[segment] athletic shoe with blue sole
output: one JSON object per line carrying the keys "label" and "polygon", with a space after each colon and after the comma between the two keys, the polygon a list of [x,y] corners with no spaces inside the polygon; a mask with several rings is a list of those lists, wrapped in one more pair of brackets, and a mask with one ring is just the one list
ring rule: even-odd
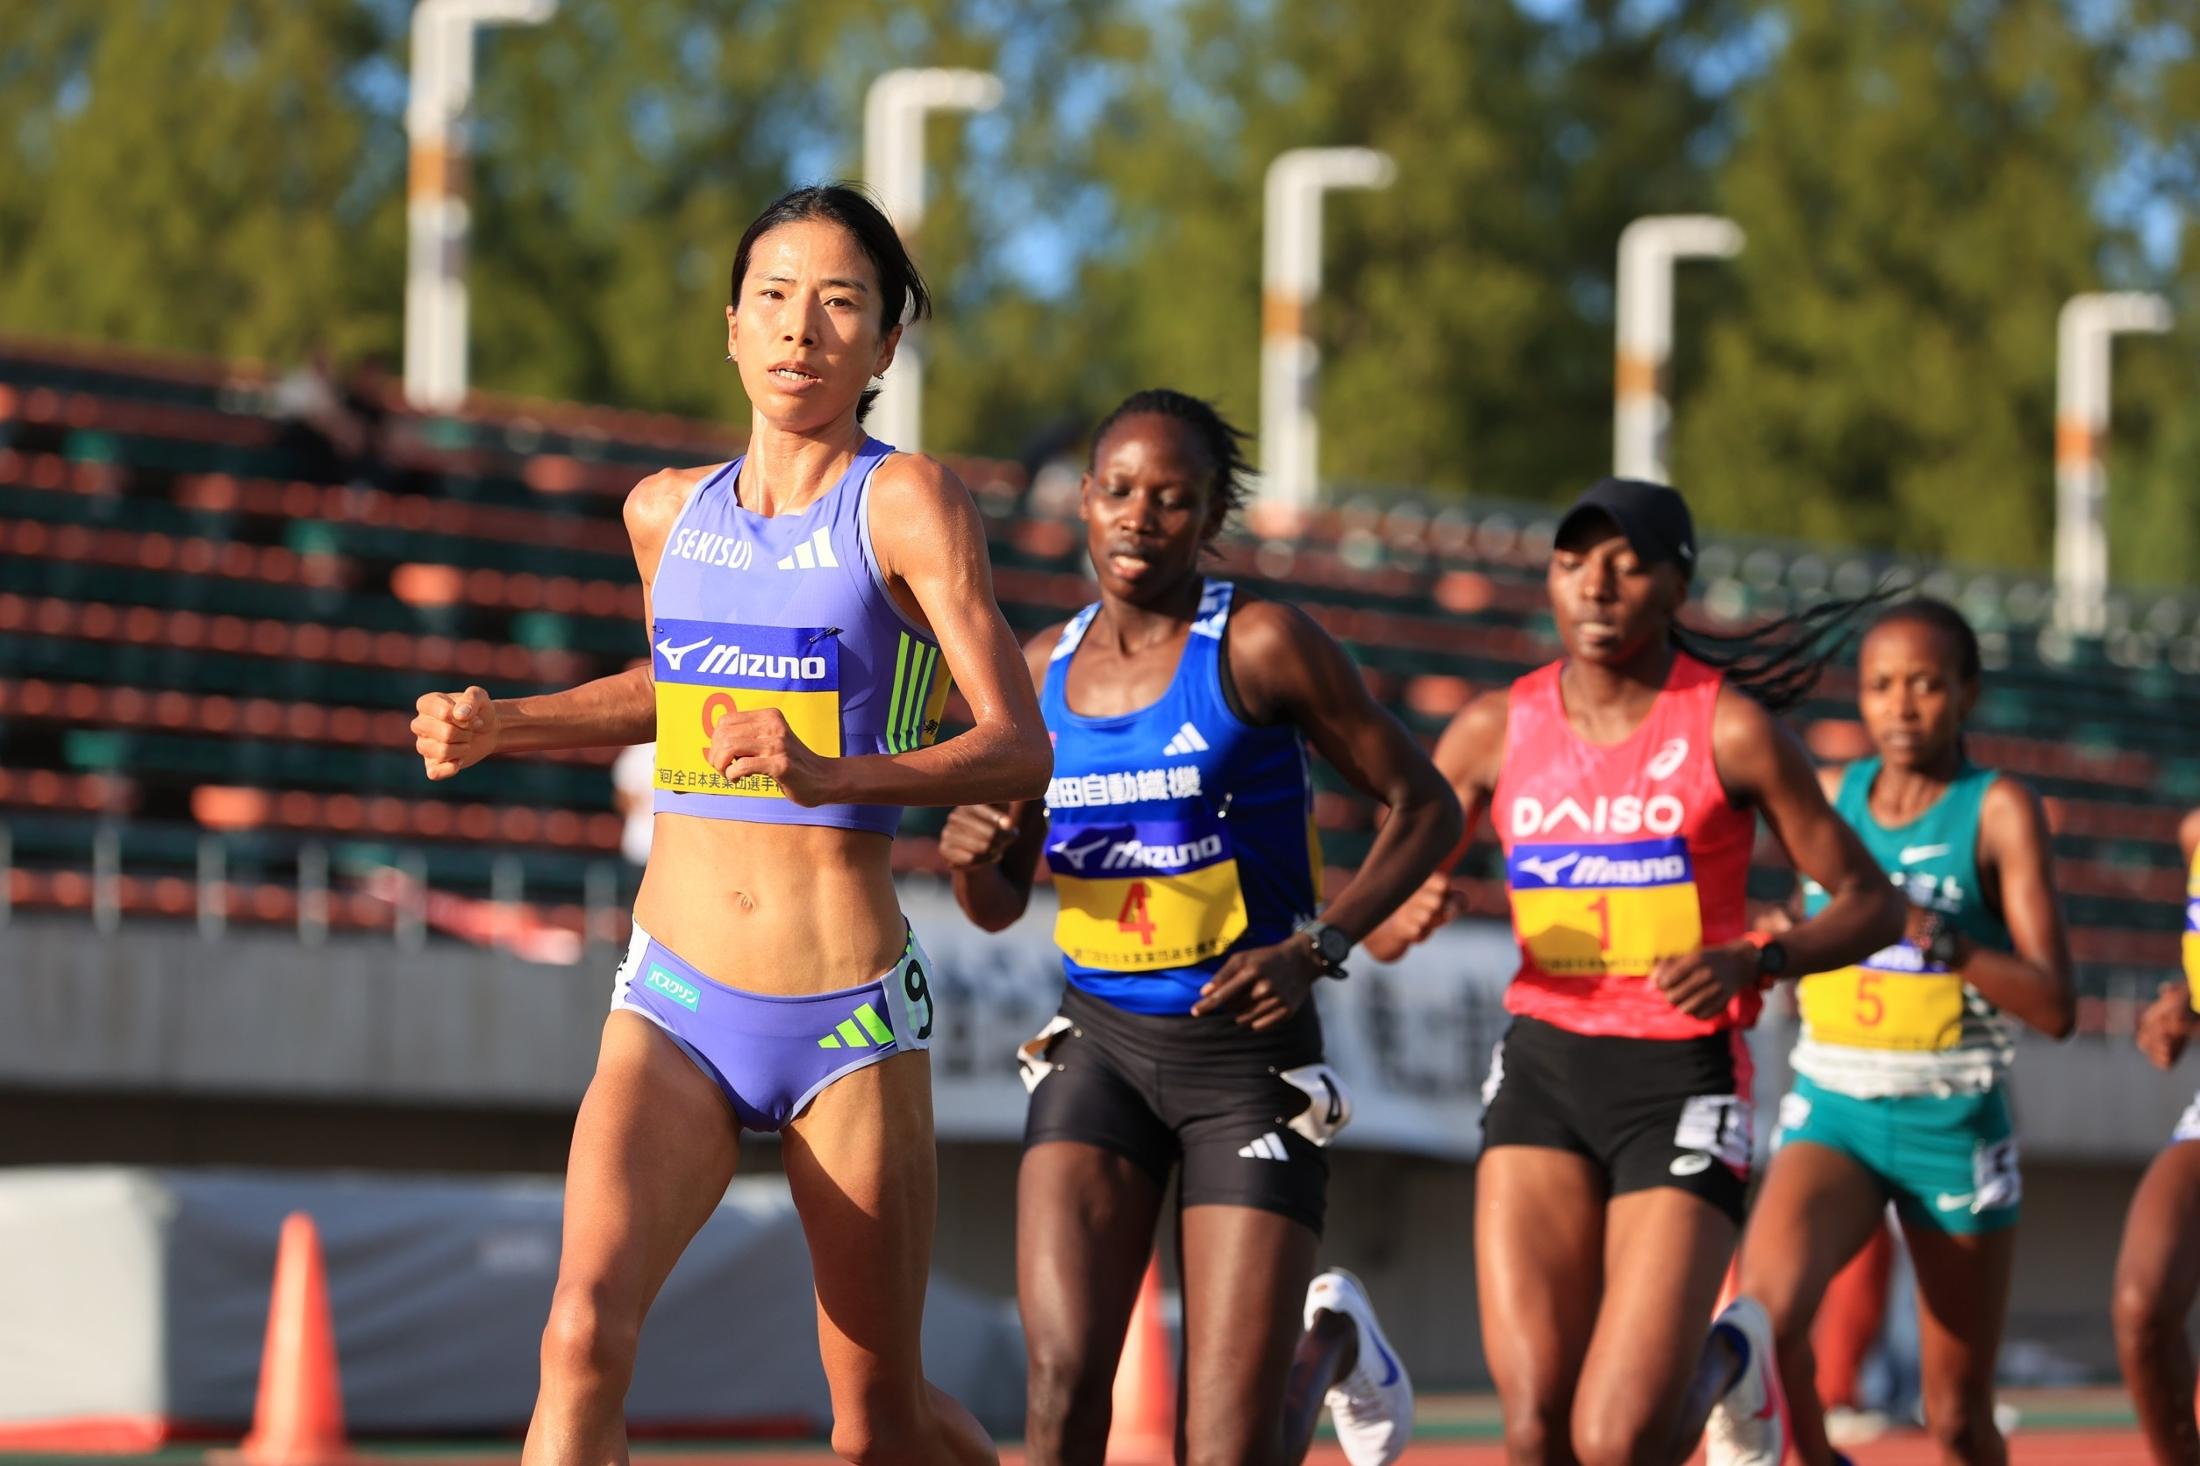
{"label": "athletic shoe with blue sole", "polygon": [[1731,1302],[1714,1323],[1714,1332],[1724,1332],[1741,1357],[1741,1368],[1733,1383],[1713,1409],[1706,1428],[1705,1447],[1707,1466],[1780,1466],[1787,1445],[1785,1411],[1769,1318],[1762,1306],[1746,1296]]}
{"label": "athletic shoe with blue sole", "polygon": [[1413,1433],[1414,1403],[1411,1382],[1400,1359],[1383,1334],[1365,1289],[1353,1274],[1343,1269],[1331,1269],[1317,1276],[1309,1286],[1304,1313],[1305,1326],[1311,1330],[1318,1314],[1330,1311],[1353,1320],[1358,1332],[1357,1360],[1352,1370],[1325,1394],[1341,1448],[1350,1466],[1388,1466],[1403,1453]]}

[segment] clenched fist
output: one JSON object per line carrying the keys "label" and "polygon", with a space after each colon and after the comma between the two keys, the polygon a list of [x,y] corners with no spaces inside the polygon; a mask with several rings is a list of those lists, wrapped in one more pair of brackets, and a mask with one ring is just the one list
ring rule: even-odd
{"label": "clenched fist", "polygon": [[758,775],[770,776],[792,802],[805,808],[834,802],[830,786],[835,760],[815,754],[802,743],[778,708],[728,712],[716,723],[706,755],[707,762],[729,780]]}
{"label": "clenched fist", "polygon": [[939,836],[938,849],[950,868],[959,870],[997,863],[1015,841],[1018,832],[1005,804],[958,806],[951,812]]}
{"label": "clenched fist", "polygon": [[483,688],[474,685],[461,693],[428,693],[417,699],[416,716],[410,725],[429,780],[444,780],[495,752],[501,723],[494,702]]}

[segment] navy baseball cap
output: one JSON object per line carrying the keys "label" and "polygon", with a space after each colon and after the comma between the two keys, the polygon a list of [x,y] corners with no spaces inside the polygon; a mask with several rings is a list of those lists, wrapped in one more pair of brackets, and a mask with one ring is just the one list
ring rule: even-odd
{"label": "navy baseball cap", "polygon": [[1555,539],[1562,544],[1572,530],[1592,514],[1611,520],[1643,563],[1673,562],[1685,573],[1692,573],[1696,555],[1692,516],[1682,496],[1670,487],[1639,480],[1605,477],[1583,492],[1560,521]]}

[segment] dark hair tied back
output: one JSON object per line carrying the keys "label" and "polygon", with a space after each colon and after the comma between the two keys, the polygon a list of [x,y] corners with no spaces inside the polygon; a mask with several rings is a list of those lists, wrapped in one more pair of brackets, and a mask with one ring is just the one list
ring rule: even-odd
{"label": "dark hair tied back", "polygon": [[1728,681],[1773,712],[1785,712],[1805,702],[1827,666],[1841,658],[1855,638],[1857,619],[1900,593],[1902,587],[1883,584],[1860,596],[1823,601],[1739,633],[1717,633],[1673,623],[1672,640],[1680,650],[1721,672]]}
{"label": "dark hair tied back", "polygon": [[[856,183],[836,182],[797,188],[782,195],[758,215],[741,235],[731,269],[728,300],[738,311],[742,287],[756,242],[772,230],[786,224],[814,220],[833,222],[848,232],[871,262],[879,279],[881,331],[890,330],[905,319],[916,321],[931,316],[931,295],[895,228],[867,189]],[[858,422],[865,420],[879,393],[867,388],[859,399]]]}
{"label": "dark hair tied back", "polygon": [[1230,516],[1238,511],[1248,498],[1252,467],[1243,450],[1249,435],[1226,420],[1211,402],[1170,388],[1149,388],[1132,394],[1102,419],[1092,434],[1090,464],[1096,464],[1100,446],[1118,423],[1130,417],[1152,414],[1183,424],[1199,442],[1214,473],[1212,489],[1218,509],[1212,517],[1206,538],[1212,540]]}

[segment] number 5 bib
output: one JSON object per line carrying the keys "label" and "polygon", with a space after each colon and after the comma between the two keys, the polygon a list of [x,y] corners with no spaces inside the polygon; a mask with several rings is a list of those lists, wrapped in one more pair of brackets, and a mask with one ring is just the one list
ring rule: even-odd
{"label": "number 5 bib", "polygon": [[1853,1047],[1916,1052],[1937,1052],[1954,1048],[1961,1040],[1965,1000],[1963,980],[1928,960],[1922,951],[1906,942],[1883,950],[1856,966],[1803,978],[1797,994],[1802,1016],[1814,1040]]}

